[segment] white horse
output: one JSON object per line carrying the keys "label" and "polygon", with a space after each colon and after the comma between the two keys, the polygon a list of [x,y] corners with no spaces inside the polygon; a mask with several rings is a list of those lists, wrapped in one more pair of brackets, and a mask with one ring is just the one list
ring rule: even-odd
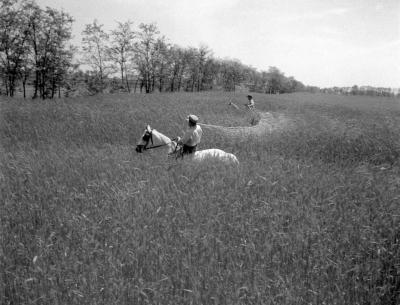
{"label": "white horse", "polygon": [[[179,157],[180,151],[178,148],[177,141],[174,139],[172,140],[168,137],[147,125],[142,136],[140,138],[137,144],[136,148],[136,152],[141,153],[146,150],[153,149],[166,149],[169,156]],[[184,156],[185,160],[187,158],[193,161],[200,161],[212,159],[219,160],[223,161],[228,163],[239,164],[237,157],[233,154],[229,153],[219,149],[205,149],[207,150],[196,151],[195,153],[186,155]]]}

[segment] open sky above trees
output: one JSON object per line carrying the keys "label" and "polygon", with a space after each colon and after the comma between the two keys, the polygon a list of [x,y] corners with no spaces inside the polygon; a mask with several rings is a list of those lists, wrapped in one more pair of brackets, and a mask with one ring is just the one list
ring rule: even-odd
{"label": "open sky above trees", "polygon": [[261,70],[267,70],[269,66],[275,66],[304,83],[321,87],[363,85],[394,87],[400,87],[400,2],[396,0],[335,0],[331,1],[309,0],[251,0],[247,1],[233,0],[204,0],[200,1],[184,0],[165,1],[161,0],[146,1],[138,0],[37,0],[37,4],[64,10],[76,19],[73,25],[74,44],[80,45],[82,32],[85,25],[96,19],[108,30],[114,29],[116,21],[124,22],[130,19],[135,24],[156,22],[160,32],[166,36],[170,42],[184,47],[206,45],[213,51],[215,57],[239,59],[243,64],[250,65]]}

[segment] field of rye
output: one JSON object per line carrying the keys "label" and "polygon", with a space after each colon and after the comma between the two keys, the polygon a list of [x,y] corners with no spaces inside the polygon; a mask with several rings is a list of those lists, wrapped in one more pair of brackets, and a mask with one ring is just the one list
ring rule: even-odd
{"label": "field of rye", "polygon": [[[230,126],[249,126],[256,121],[254,115],[244,110],[245,94],[215,92],[139,95],[109,95],[48,101],[0,99],[0,304],[294,304],[400,304],[400,179],[399,163],[400,145],[400,103],[399,99],[313,94],[255,95],[257,109],[287,120],[269,133],[233,137],[205,128],[200,149],[219,148],[235,154],[240,162],[239,168],[210,161],[199,164],[169,160],[155,149],[138,155],[133,149],[146,124],[171,137],[179,136],[185,127],[184,117],[190,113],[198,114],[203,123]],[[242,111],[229,106],[229,100],[239,105]]]}

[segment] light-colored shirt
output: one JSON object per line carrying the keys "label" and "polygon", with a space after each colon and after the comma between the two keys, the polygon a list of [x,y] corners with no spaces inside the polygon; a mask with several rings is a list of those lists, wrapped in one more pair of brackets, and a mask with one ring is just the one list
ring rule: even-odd
{"label": "light-colored shirt", "polygon": [[196,126],[188,128],[184,135],[180,141],[183,144],[191,147],[199,144],[200,143],[203,131],[199,125],[196,125]]}

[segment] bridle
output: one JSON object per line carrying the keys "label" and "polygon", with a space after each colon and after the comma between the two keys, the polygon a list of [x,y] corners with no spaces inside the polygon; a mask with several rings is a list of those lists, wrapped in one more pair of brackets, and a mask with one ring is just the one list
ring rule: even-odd
{"label": "bridle", "polygon": [[153,137],[152,130],[148,131],[147,129],[146,131],[142,138],[143,140],[144,142],[145,140],[145,145],[143,146],[144,150],[149,149],[151,149],[146,147],[148,146],[150,141],[151,141],[152,146],[153,144]]}
{"label": "bridle", "polygon": [[[145,134],[143,135],[142,139],[145,143],[143,146],[143,150],[148,150],[157,148],[169,145],[170,144],[175,140],[173,138],[170,142],[158,145],[154,145],[153,139],[153,135],[152,131],[154,130],[146,130]],[[148,147],[150,141],[152,146]]]}

